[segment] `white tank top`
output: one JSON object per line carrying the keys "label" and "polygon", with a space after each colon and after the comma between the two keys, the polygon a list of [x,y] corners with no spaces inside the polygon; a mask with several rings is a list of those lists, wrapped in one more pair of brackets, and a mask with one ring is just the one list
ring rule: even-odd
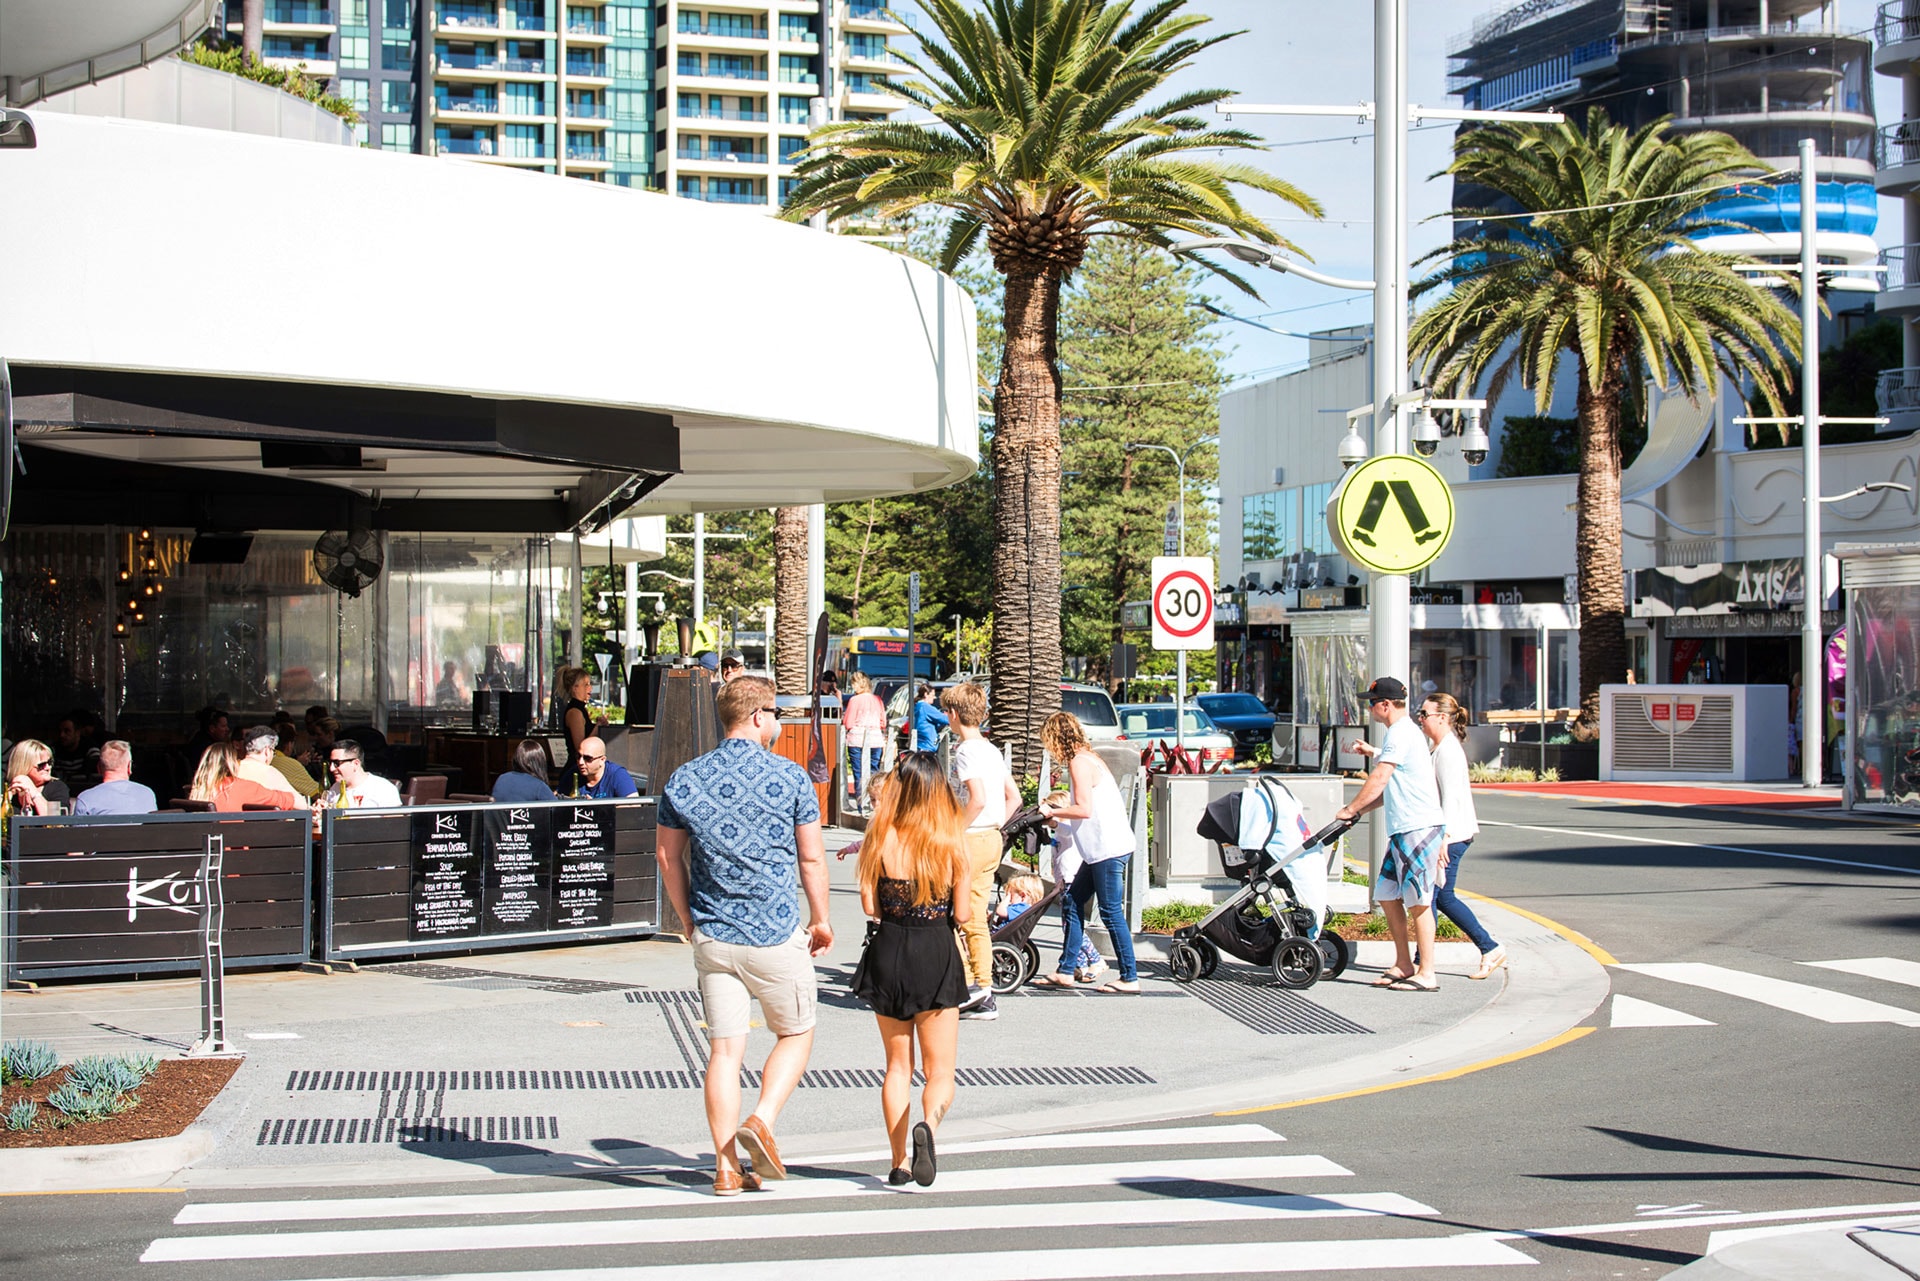
{"label": "white tank top", "polygon": [[1092,864],[1128,856],[1134,852],[1134,833],[1127,817],[1116,781],[1104,763],[1100,761],[1098,778],[1089,802],[1090,816],[1086,819],[1063,819],[1058,826],[1067,832],[1073,848],[1083,861]]}

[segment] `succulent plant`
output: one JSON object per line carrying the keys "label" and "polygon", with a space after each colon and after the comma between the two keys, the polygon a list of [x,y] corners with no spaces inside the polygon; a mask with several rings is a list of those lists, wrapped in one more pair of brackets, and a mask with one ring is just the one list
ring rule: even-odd
{"label": "succulent plant", "polygon": [[137,1096],[100,1091],[94,1092],[84,1091],[71,1082],[65,1082],[48,1096],[47,1103],[62,1115],[55,1123],[63,1125],[99,1121],[129,1110],[139,1102]]}
{"label": "succulent plant", "polygon": [[147,1077],[135,1064],[124,1058],[101,1056],[90,1056],[78,1060],[69,1066],[65,1083],[88,1093],[124,1094],[139,1087]]}
{"label": "succulent plant", "polygon": [[19,1100],[8,1108],[4,1120],[5,1128],[11,1131],[24,1131],[32,1128],[38,1118],[39,1104],[30,1100]]}
{"label": "succulent plant", "polygon": [[0,1047],[0,1073],[6,1080],[36,1081],[49,1075],[58,1067],[58,1055],[50,1044],[34,1041],[11,1041]]}

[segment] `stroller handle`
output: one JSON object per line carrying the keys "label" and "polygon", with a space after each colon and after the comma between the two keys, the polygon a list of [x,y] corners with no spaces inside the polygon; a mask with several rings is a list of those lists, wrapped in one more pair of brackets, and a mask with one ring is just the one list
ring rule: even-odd
{"label": "stroller handle", "polygon": [[1337,839],[1353,828],[1360,820],[1356,817],[1348,820],[1336,820],[1309,837],[1305,844],[1305,848],[1312,848]]}

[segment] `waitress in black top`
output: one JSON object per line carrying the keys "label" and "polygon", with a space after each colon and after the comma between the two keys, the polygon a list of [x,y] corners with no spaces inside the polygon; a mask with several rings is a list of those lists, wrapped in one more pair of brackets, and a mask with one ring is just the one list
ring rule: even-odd
{"label": "waitress in black top", "polygon": [[561,718],[561,724],[567,740],[567,757],[561,771],[559,782],[566,795],[577,794],[580,777],[580,744],[594,732],[586,701],[591,692],[592,680],[590,673],[583,667],[563,666],[556,675],[556,686],[565,696]]}

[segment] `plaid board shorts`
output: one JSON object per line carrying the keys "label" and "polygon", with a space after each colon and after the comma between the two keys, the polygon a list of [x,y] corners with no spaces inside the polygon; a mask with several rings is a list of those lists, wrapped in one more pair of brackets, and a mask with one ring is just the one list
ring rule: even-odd
{"label": "plaid board shorts", "polygon": [[1446,848],[1444,825],[1392,834],[1374,890],[1375,900],[1402,900],[1406,906],[1431,906],[1436,891],[1438,854]]}

